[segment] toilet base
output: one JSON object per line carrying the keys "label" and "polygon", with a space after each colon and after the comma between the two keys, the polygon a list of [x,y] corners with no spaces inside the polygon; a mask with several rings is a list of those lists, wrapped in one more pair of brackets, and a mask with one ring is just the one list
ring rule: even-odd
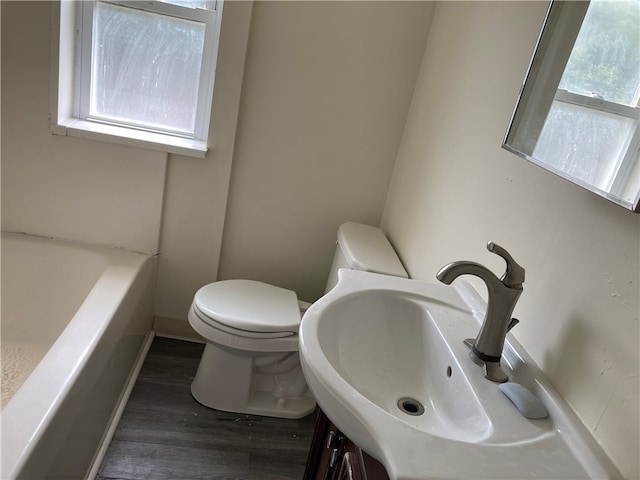
{"label": "toilet base", "polygon": [[298,352],[288,352],[260,354],[234,350],[215,344],[207,343],[191,387],[192,396],[200,403],[210,408],[230,412],[284,418],[300,418],[314,411],[316,403],[306,384],[300,364]]}

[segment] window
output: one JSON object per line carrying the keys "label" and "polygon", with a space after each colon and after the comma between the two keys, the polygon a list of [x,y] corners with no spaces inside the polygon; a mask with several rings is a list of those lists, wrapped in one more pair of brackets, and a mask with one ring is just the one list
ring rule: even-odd
{"label": "window", "polygon": [[640,140],[640,50],[640,1],[612,2],[605,0],[593,0],[590,4],[560,82],[533,154],[535,158],[556,159],[552,166],[600,189],[621,196],[625,201],[633,202],[640,178],[637,169]]}
{"label": "window", "polygon": [[[93,0],[76,2],[72,13],[67,2],[62,2],[61,10],[58,91],[55,132],[104,139],[200,157],[205,154],[212,98],[221,12],[221,2],[205,0],[122,1]],[[73,28],[73,52],[69,51],[69,28]],[[69,73],[69,55],[73,55],[73,74]]]}

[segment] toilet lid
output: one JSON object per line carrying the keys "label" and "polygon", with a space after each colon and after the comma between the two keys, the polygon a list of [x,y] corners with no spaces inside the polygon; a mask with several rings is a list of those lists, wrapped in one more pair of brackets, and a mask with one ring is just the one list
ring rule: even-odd
{"label": "toilet lid", "polygon": [[[264,332],[248,331],[235,328],[229,326],[221,323],[202,313],[194,303],[189,312],[189,320],[193,327],[193,319],[191,316],[192,313],[202,322],[216,330],[229,334],[235,337],[243,337],[253,339],[279,339],[295,335],[296,332],[289,331],[277,332]],[[214,340],[199,330],[198,333],[209,340]]]}
{"label": "toilet lid", "polygon": [[257,332],[297,332],[300,324],[300,311],[295,292],[261,282],[250,280],[225,280],[206,285],[198,290],[194,298],[194,303],[200,312],[220,323],[236,329]]}

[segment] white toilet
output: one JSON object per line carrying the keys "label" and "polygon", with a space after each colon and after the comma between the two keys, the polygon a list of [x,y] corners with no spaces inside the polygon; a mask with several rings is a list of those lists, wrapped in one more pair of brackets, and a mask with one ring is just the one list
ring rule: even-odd
{"label": "white toilet", "polygon": [[[191,389],[194,398],[203,405],[223,411],[286,418],[300,418],[315,410],[315,401],[308,389],[300,365],[298,349],[298,330],[302,314],[310,304],[299,301],[294,291],[251,280],[224,280],[204,286],[196,293],[188,315],[189,323],[207,342]],[[338,269],[345,268],[406,277],[406,272],[383,232],[378,228],[351,222],[339,226],[336,251],[325,291],[331,290],[337,282]]]}

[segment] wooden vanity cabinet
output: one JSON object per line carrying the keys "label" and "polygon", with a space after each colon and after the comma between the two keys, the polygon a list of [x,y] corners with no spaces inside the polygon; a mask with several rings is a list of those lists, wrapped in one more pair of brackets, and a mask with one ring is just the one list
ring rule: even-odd
{"label": "wooden vanity cabinet", "polygon": [[388,480],[388,477],[382,465],[364,452],[346,437],[326,416],[322,411],[318,409],[318,414],[304,476],[304,480]]}

